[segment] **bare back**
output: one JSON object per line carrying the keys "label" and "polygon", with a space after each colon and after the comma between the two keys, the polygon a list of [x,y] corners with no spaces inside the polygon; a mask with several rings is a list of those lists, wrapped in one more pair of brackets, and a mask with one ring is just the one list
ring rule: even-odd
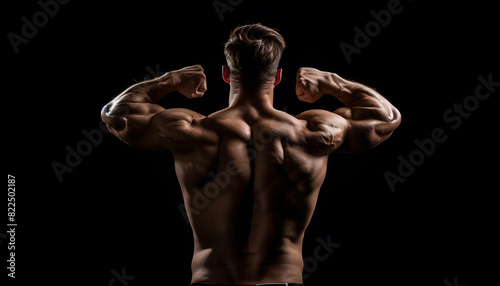
{"label": "bare back", "polygon": [[192,225],[195,243],[192,267],[193,273],[193,282],[214,281],[225,283],[256,284],[261,281],[274,282],[282,281],[285,271],[295,283],[301,282],[302,264],[302,242],[304,233],[315,207],[320,187],[325,177],[328,154],[311,154],[314,148],[306,143],[311,137],[305,122],[280,111],[273,110],[264,114],[249,115],[237,109],[228,108],[200,120],[200,124],[214,133],[213,141],[188,154],[174,154],[177,174],[182,190],[188,216]]}
{"label": "bare back", "polygon": [[304,233],[313,213],[321,186],[325,178],[328,156],[333,152],[360,152],[374,147],[389,137],[401,122],[400,112],[375,90],[361,84],[343,79],[336,74],[302,67],[297,73],[296,93],[300,101],[314,102],[325,94],[332,95],[347,105],[332,112],[321,110],[309,110],[299,114],[296,118],[272,108],[273,89],[281,77],[281,70],[276,71],[275,80],[247,91],[237,81],[233,83],[227,67],[223,67],[223,79],[230,84],[229,107],[206,117],[188,109],[166,109],[154,103],[175,90],[190,98],[203,96],[206,86],[206,78],[200,65],[169,72],[160,78],[133,85],[103,107],[101,115],[111,132],[132,146],[147,150],[170,150],[174,156],[176,170],[194,237],[194,251],[192,263],[192,282],[205,282],[246,285],[264,283],[302,283],[302,244]]}

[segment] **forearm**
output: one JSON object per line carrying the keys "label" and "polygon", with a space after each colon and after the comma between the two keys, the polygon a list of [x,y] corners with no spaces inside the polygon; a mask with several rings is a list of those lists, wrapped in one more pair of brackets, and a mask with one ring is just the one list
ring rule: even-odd
{"label": "forearm", "polygon": [[369,119],[378,120],[386,122],[390,122],[398,119],[399,114],[396,108],[385,98],[372,88],[356,82],[347,80],[334,73],[329,73],[329,79],[330,77],[327,93],[333,95],[349,108],[350,117],[355,120],[362,120]]}
{"label": "forearm", "polygon": [[[193,98],[202,97],[207,88],[206,85],[206,78],[203,69],[200,65],[196,65],[165,73],[165,74],[160,77],[155,79],[142,82],[134,85],[130,87],[118,96],[103,109],[103,119],[108,115],[112,116],[114,107],[129,103],[130,104],[153,104],[157,102],[163,97],[173,91],[177,91],[189,98]],[[144,112],[145,110],[138,109],[137,112]]]}
{"label": "forearm", "polygon": [[166,95],[176,90],[175,84],[172,78],[171,72],[168,72],[160,77],[154,79],[141,82],[134,85],[130,87],[120,94],[116,99],[120,100],[120,102],[151,103],[155,103],[157,102]]}
{"label": "forearm", "polygon": [[163,110],[163,107],[155,104],[163,97],[176,89],[171,79],[170,74],[167,73],[159,78],[138,83],[128,88],[102,108],[101,116],[104,122],[110,127],[111,131],[120,137],[119,131],[128,133],[136,131],[142,127],[136,119],[134,124],[127,124],[130,118],[147,118]]}
{"label": "forearm", "polygon": [[333,88],[329,92],[347,106],[344,108],[340,108],[335,112],[346,119],[349,124],[349,130],[346,134],[345,142],[339,152],[356,152],[372,148],[388,138],[399,125],[401,121],[401,116],[398,110],[385,98],[373,89],[362,84],[344,79],[335,74],[332,74]]}
{"label": "forearm", "polygon": [[[336,109],[333,113],[313,111],[312,114],[306,114],[302,116],[308,118],[313,131],[321,131],[325,134],[340,135],[341,138],[337,138],[340,143],[335,149],[339,152],[357,152],[371,148],[388,138],[401,122],[401,117],[399,111],[386,99],[373,89],[359,83],[347,80],[334,73],[326,72],[311,68],[300,68],[297,74],[296,94],[300,100],[307,102],[314,102],[326,94],[334,96],[347,106]],[[318,122],[312,124],[314,120]]]}
{"label": "forearm", "polygon": [[[111,132],[129,144],[148,149],[158,149],[162,145],[157,136],[159,125],[157,115],[164,114],[165,108],[155,103],[171,92],[176,91],[189,98],[193,98],[202,97],[207,88],[206,85],[206,77],[200,64],[165,73],[162,77],[136,84],[128,88],[109,103],[102,108],[101,116]],[[175,120],[185,120],[176,116]]]}
{"label": "forearm", "polygon": [[175,90],[175,88],[170,78],[169,73],[166,74],[158,78],[151,80],[144,81],[136,84],[128,88],[115,98],[108,104],[110,111],[114,106],[126,103],[141,103],[150,104],[158,102],[162,97]]}

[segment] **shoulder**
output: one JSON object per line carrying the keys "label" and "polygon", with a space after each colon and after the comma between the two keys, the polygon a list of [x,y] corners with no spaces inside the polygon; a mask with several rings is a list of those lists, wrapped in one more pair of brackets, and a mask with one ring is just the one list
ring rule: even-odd
{"label": "shoulder", "polygon": [[251,135],[250,127],[242,118],[240,114],[236,110],[232,110],[228,108],[226,108],[213,113],[207,116],[206,122],[210,129],[217,133],[222,137],[226,139],[239,138],[243,140],[249,139]]}
{"label": "shoulder", "polygon": [[343,109],[339,109],[334,112],[318,109],[314,109],[303,112],[296,116],[297,119],[307,122],[307,129],[310,131],[317,131],[332,128],[340,130],[345,130],[348,126],[349,123],[346,119],[344,115],[339,113]]}
{"label": "shoulder", "polygon": [[314,109],[303,112],[295,117],[306,125],[305,126],[302,131],[303,143],[310,148],[317,150],[321,153],[329,154],[339,148],[345,138],[346,133],[349,127],[349,124],[344,117],[337,113],[318,109]]}
{"label": "shoulder", "polygon": [[217,133],[213,131],[208,122],[209,118],[194,111],[180,108],[173,108],[171,109],[167,109],[159,113],[153,118],[152,123],[155,127],[158,135],[163,139],[164,146],[174,152],[188,152],[196,149],[197,146],[204,145],[213,145],[218,144],[219,139]]}
{"label": "shoulder", "polygon": [[171,109],[166,109],[156,115],[156,120],[160,121],[161,123],[165,123],[177,121],[181,120],[186,122],[191,123],[195,120],[199,120],[205,118],[205,116],[201,114],[191,110],[182,108],[169,108]]}

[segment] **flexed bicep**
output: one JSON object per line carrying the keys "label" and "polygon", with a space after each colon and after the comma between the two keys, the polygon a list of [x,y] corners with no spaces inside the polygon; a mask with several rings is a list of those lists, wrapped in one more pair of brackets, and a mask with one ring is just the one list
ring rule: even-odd
{"label": "flexed bicep", "polygon": [[130,145],[142,149],[158,149],[153,146],[158,145],[155,141],[151,129],[153,129],[151,122],[153,117],[157,114],[165,110],[162,106],[151,103],[149,103],[145,94],[141,103],[139,99],[134,98],[137,102],[128,101],[128,98],[135,97],[130,95],[126,95],[119,97],[102,108],[101,117],[108,127],[111,133]]}
{"label": "flexed bicep", "polygon": [[207,89],[206,78],[202,66],[196,65],[169,72],[158,78],[141,82],[130,87],[115,98],[109,103],[105,105],[101,112],[101,117],[112,133],[130,145],[141,149],[152,150],[157,150],[166,149],[164,137],[160,136],[164,133],[165,126],[169,126],[167,134],[170,134],[176,130],[181,131],[190,126],[194,118],[198,118],[202,116],[186,109],[185,109],[180,116],[179,111],[172,110],[168,111],[160,105],[156,104],[160,99],[174,91],[178,92],[189,98],[197,98],[203,96]]}
{"label": "flexed bicep", "polygon": [[[326,111],[322,112],[314,112],[316,119],[311,121],[322,122],[323,126],[321,129],[328,129],[339,125],[343,126],[341,144],[333,149],[338,152],[347,152],[351,153],[363,151],[374,147],[388,138],[399,125],[401,121],[401,114],[389,101],[372,88],[356,82],[344,79],[336,74],[317,70],[312,68],[300,68],[297,74],[296,92],[299,99],[306,102],[314,102],[326,94],[332,95],[341,101],[346,107],[340,108],[332,113]],[[324,134],[328,134],[328,132],[320,131]]]}
{"label": "flexed bicep", "polygon": [[342,107],[333,112],[346,119],[347,127],[345,130],[345,137],[342,145],[336,151],[340,153],[353,153],[365,151],[377,146],[391,136],[394,131],[399,125],[401,120],[399,111],[394,108],[391,112],[390,119],[380,118],[386,115],[380,114],[377,109],[369,107],[365,108],[359,107],[354,108],[350,107]]}

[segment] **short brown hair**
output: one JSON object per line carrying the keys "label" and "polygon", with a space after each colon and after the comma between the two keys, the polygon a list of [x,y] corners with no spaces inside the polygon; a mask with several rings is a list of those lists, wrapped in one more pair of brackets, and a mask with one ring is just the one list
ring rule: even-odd
{"label": "short brown hair", "polygon": [[256,83],[268,80],[273,80],[281,58],[282,53],[286,45],[282,36],[275,30],[260,24],[251,24],[249,25],[239,26],[232,31],[228,40],[225,44],[224,52],[231,75],[236,76],[242,81]]}

